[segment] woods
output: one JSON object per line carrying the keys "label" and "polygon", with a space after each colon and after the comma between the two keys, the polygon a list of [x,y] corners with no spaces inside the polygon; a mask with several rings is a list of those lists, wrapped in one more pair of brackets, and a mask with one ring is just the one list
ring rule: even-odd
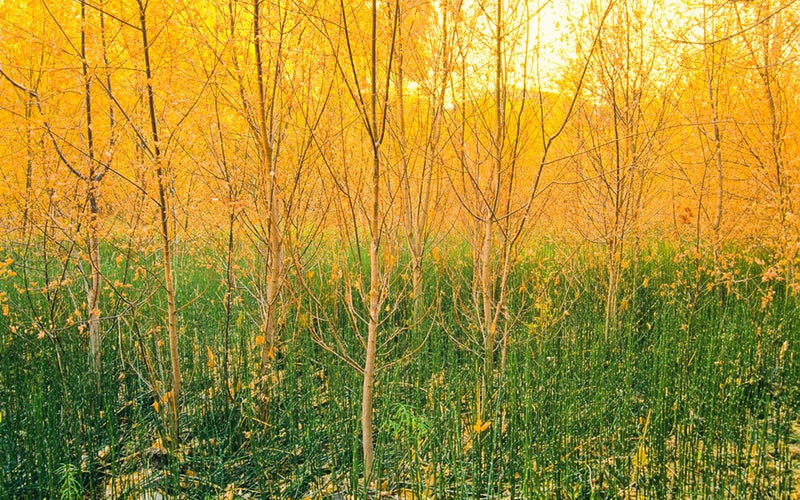
{"label": "woods", "polygon": [[800,236],[797,214],[800,6],[793,0],[573,0],[569,1],[441,0],[212,0],[207,2],[88,0],[61,2],[0,2],[0,229],[0,474],[0,489],[13,497],[137,497],[154,492],[170,497],[371,498],[507,498],[624,496],[789,496],[798,488],[798,267]]}

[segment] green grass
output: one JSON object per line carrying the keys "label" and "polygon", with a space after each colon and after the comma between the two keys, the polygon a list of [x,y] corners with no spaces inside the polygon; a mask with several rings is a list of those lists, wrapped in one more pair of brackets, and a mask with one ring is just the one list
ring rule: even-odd
{"label": "green grass", "polygon": [[[792,491],[800,366],[796,358],[800,341],[798,299],[777,279],[763,279],[771,256],[730,252],[721,269],[663,244],[627,261],[621,289],[619,324],[607,342],[603,337],[604,264],[587,250],[564,262],[551,246],[532,251],[515,268],[511,283],[506,364],[495,373],[487,429],[476,433],[476,401],[483,363],[470,313],[471,256],[455,250],[427,262],[425,302],[432,307],[421,324],[408,327],[413,307],[405,296],[383,328],[400,333],[388,346],[383,362],[398,360],[397,353],[420,350],[378,374],[375,409],[377,485],[397,495],[444,498],[602,498],[637,495],[644,498],[685,497],[787,497]],[[79,315],[82,287],[76,267],[58,254],[7,249],[16,276],[3,276],[10,314],[0,318],[0,495],[9,498],[103,497],[106,491],[125,498],[149,488],[193,498],[217,498],[227,491],[263,498],[322,498],[335,492],[366,495],[360,482],[360,375],[313,340],[308,325],[339,334],[356,361],[362,360],[342,298],[343,277],[331,269],[342,262],[319,261],[309,283],[320,301],[317,310],[291,275],[269,407],[270,422],[263,422],[256,392],[258,313],[244,274],[239,273],[227,313],[224,259],[200,252],[178,255],[181,360],[185,382],[181,402],[181,449],[168,449],[165,416],[148,384],[168,385],[163,296],[156,256],[105,248],[104,273],[108,280],[102,301],[104,332],[102,372],[98,377],[88,369],[87,340]],[[45,272],[70,281],[42,292]],[[395,289],[401,289],[403,269],[398,268]]]}

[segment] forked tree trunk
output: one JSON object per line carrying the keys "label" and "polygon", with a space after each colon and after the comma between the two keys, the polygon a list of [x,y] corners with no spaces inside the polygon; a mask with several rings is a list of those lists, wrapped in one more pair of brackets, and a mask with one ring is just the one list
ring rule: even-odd
{"label": "forked tree trunk", "polygon": [[[360,94],[350,93],[369,139],[372,164],[372,177],[368,188],[366,217],[368,221],[370,234],[369,253],[369,287],[367,311],[367,330],[364,363],[360,370],[363,375],[361,410],[360,416],[365,487],[369,486],[374,476],[373,409],[375,380],[377,371],[377,347],[382,305],[384,300],[382,258],[380,250],[385,213],[382,212],[380,183],[382,171],[381,152],[386,126],[388,110],[379,108],[388,104],[391,78],[400,7],[399,0],[394,2],[391,15],[393,24],[385,85],[385,95],[379,96],[378,71],[378,40],[377,35],[378,5],[377,0],[372,0],[370,18],[371,24],[369,84],[368,100]],[[339,1],[343,33],[346,39],[347,53],[347,65],[351,71],[355,89],[361,89],[361,80],[356,69],[356,63],[351,44],[351,33],[348,26],[348,11],[343,0]],[[355,209],[355,201],[349,197],[350,208]],[[343,64],[338,67],[345,78]]]}
{"label": "forked tree trunk", "polygon": [[[277,168],[270,126],[271,119],[268,114],[262,55],[261,0],[253,0],[253,27],[258,85],[258,129],[261,164],[259,175],[260,194],[266,202],[267,221],[266,262],[266,296],[262,298],[261,307],[262,324],[261,331],[263,338],[260,369],[263,418],[267,421],[269,397],[272,382],[271,369],[275,354],[277,340],[277,318],[278,300],[283,274],[283,243],[281,234],[279,192],[277,186]],[[280,75],[280,68],[276,65],[274,77],[276,82]]]}

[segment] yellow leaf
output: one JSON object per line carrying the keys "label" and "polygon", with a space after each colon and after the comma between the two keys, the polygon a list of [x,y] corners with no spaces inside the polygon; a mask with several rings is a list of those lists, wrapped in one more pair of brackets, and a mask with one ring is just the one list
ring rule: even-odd
{"label": "yellow leaf", "polygon": [[473,430],[477,433],[481,433],[485,431],[490,427],[491,423],[491,421],[489,421],[483,422],[481,418],[479,416],[476,422],[473,427]]}
{"label": "yellow leaf", "polygon": [[416,498],[413,491],[406,489],[402,489],[399,494],[399,498],[403,500],[410,500]]}
{"label": "yellow leaf", "polygon": [[260,335],[257,335],[255,341],[255,345],[258,346],[264,343],[264,336]]}
{"label": "yellow leaf", "polygon": [[642,446],[639,446],[636,455],[633,460],[634,466],[641,467],[645,467],[648,465],[649,461],[646,449]]}
{"label": "yellow leaf", "polygon": [[158,401],[154,401],[152,404],[152,406],[155,412],[158,413],[159,413],[160,406]]}
{"label": "yellow leaf", "polygon": [[209,346],[207,346],[207,365],[209,368],[213,368],[216,366],[215,357]]}
{"label": "yellow leaf", "polygon": [[151,449],[155,450],[163,454],[167,454],[167,450],[163,443],[162,439],[160,437],[153,441],[153,442],[151,446]]}

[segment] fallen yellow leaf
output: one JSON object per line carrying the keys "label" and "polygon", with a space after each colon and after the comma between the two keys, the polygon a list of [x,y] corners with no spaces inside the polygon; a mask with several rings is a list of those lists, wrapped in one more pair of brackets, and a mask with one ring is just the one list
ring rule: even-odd
{"label": "fallen yellow leaf", "polygon": [[215,357],[212,351],[208,345],[207,347],[207,365],[209,368],[213,368],[216,366]]}
{"label": "fallen yellow leaf", "polygon": [[477,433],[481,433],[485,431],[490,427],[491,423],[491,421],[489,421],[483,422],[481,418],[479,416],[476,422],[473,427],[473,430]]}

